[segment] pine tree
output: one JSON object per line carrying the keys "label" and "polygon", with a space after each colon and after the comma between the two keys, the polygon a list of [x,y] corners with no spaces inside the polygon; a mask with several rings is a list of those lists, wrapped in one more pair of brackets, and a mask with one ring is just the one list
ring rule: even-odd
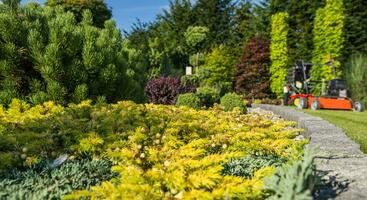
{"label": "pine tree", "polygon": [[63,104],[71,102],[78,102],[86,98],[97,99],[104,98],[110,102],[122,99],[129,99],[143,101],[144,97],[143,89],[146,79],[142,73],[145,69],[138,58],[141,53],[130,47],[124,40],[114,21],[110,20],[105,22],[105,28],[101,29],[94,26],[92,14],[89,10],[84,12],[83,19],[79,24],[71,12],[64,12],[62,8],[41,7],[37,4],[28,4],[15,12],[8,7],[0,16],[0,84],[0,103],[7,104],[14,98],[28,99],[34,105],[48,100],[52,100]]}

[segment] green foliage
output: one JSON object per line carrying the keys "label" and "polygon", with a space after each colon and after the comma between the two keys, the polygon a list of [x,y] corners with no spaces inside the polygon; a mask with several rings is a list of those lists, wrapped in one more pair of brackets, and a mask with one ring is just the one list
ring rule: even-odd
{"label": "green foliage", "polygon": [[104,160],[95,160],[91,161],[87,160],[81,161],[73,161],[63,164],[60,168],[52,169],[49,168],[50,163],[45,161],[34,167],[25,171],[19,171],[15,170],[0,179],[0,199],[27,199],[31,200],[46,199],[60,199],[65,195],[75,190],[83,189],[87,189],[93,186],[101,184],[104,181],[109,180],[112,178],[117,177],[117,174],[111,171],[111,162]]}
{"label": "green foliage", "polygon": [[[326,6],[323,8],[321,8],[317,11],[315,20],[313,33],[314,37],[313,39],[314,45],[313,56],[312,63],[320,63],[322,64],[327,62],[332,59],[337,61],[333,64],[336,68],[336,76],[341,78],[343,69],[342,68],[341,63],[337,60],[341,58],[343,52],[345,40],[344,28],[345,26],[345,11],[344,7],[343,0],[326,0]],[[312,68],[311,75],[313,80],[317,81],[321,81],[322,79],[329,80],[334,79],[333,71],[332,67],[328,66],[321,66]],[[321,84],[318,84],[313,88],[313,92],[316,94],[320,93],[321,89]]]}
{"label": "green foliage", "polygon": [[208,107],[215,105],[213,104],[219,102],[220,96],[220,90],[214,87],[203,86],[205,87],[201,87],[197,88],[196,96],[197,95],[200,99],[201,103],[201,105]]}
{"label": "green foliage", "polygon": [[319,182],[319,178],[316,174],[316,166],[314,162],[315,153],[308,149],[302,159],[292,164],[285,165],[278,169],[275,175],[265,181],[265,188],[270,191],[273,195],[268,199],[285,200],[291,200],[295,199],[306,200],[313,200],[311,193],[315,185]]}
{"label": "green foliage", "polygon": [[289,14],[282,12],[273,15],[271,20],[272,24],[270,52],[271,65],[270,69],[271,79],[270,77],[271,83],[271,89],[278,97],[282,95],[283,91],[283,87],[286,81],[287,69],[289,67],[288,46],[287,40],[289,28],[288,24]]}
{"label": "green foliage", "polygon": [[238,159],[234,159],[224,165],[223,174],[226,175],[239,176],[247,178],[249,178],[253,177],[254,173],[260,169],[271,166],[278,167],[279,167],[286,162],[286,159],[277,157],[275,156],[248,156]]}
{"label": "green foliage", "polygon": [[227,94],[223,96],[220,100],[220,104],[224,109],[224,111],[232,111],[236,108],[240,108],[238,109],[242,112],[240,113],[244,113],[248,110],[246,110],[246,105],[244,105],[243,101],[241,96],[240,96],[235,93],[227,93]]}
{"label": "green foliage", "polygon": [[86,1],[74,0],[47,0],[45,4],[48,6],[52,7],[61,6],[66,10],[64,11],[69,11],[73,13],[75,16],[78,22],[82,21],[83,17],[83,12],[86,10],[90,10],[92,14],[93,18],[93,24],[98,27],[103,27],[105,22],[105,21],[109,20],[112,16],[112,11],[109,9],[104,0],[90,0]]}
{"label": "green foliage", "polygon": [[208,73],[201,82],[201,84],[213,87],[217,87],[224,88],[231,91],[233,85],[235,73],[236,69],[235,68],[236,59],[228,48],[223,46],[212,48],[212,52],[205,56],[205,64],[202,66],[200,68],[201,73]]}
{"label": "green foliage", "polygon": [[200,48],[200,46],[204,41],[206,38],[209,31],[209,29],[205,27],[197,26],[189,26],[184,35],[186,39],[187,44],[191,47],[195,49]]}
{"label": "green foliage", "polygon": [[92,13],[87,9],[83,14],[83,18],[79,24],[71,12],[66,13],[60,8],[42,7],[37,4],[27,4],[16,12],[6,10],[0,14],[0,25],[5,28],[0,28],[0,84],[0,103],[7,105],[14,98],[27,99],[35,105],[50,100],[65,104],[71,102],[79,102],[84,99],[89,98],[95,99],[99,96],[105,96],[108,101],[115,101],[122,98],[140,101],[144,99],[143,87],[146,81],[145,69],[139,60],[140,52],[130,47],[128,41],[124,40],[120,32],[113,21],[106,21],[105,28],[97,28],[92,25]]}
{"label": "green foliage", "polygon": [[346,76],[349,88],[350,88],[352,93],[352,97],[354,101],[358,101],[362,103],[366,106],[367,106],[367,84],[365,80],[367,80],[367,57],[364,55],[358,54],[356,55],[352,55],[347,67],[346,72]]}
{"label": "green foliage", "polygon": [[367,54],[367,12],[366,5],[363,0],[344,0],[345,8],[345,38],[346,42],[345,46],[344,55],[349,57],[351,54],[359,52],[363,54]]}
{"label": "green foliage", "polygon": [[178,106],[185,106],[197,109],[199,109],[201,106],[200,98],[198,97],[193,93],[188,93],[184,94],[180,94],[178,97],[176,104]]}
{"label": "green foliage", "polygon": [[207,50],[211,48],[222,44],[227,45],[231,42],[233,34],[232,30],[234,26],[233,19],[233,14],[235,10],[235,3],[230,0],[197,0],[195,5],[193,8],[193,12],[195,17],[195,21],[197,25],[207,27],[209,31],[207,38],[208,43],[206,43],[205,48]]}

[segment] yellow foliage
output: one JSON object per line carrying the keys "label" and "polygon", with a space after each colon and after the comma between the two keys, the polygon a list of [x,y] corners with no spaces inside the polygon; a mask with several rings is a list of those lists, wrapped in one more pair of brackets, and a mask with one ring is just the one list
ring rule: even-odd
{"label": "yellow foliage", "polygon": [[208,110],[197,110],[189,108],[148,104],[144,105],[138,105],[131,102],[120,102],[111,106],[112,112],[121,110],[120,114],[124,116],[135,116],[144,115],[144,122],[138,127],[121,135],[125,137],[124,142],[116,141],[108,145],[107,155],[117,165],[112,169],[120,173],[118,180],[106,182],[87,191],[79,191],[65,197],[71,199],[77,199],[81,197],[91,197],[91,199],[235,199],[261,199],[264,195],[262,179],[275,173],[275,169],[271,166],[256,171],[251,179],[232,176],[226,176],[222,175],[223,164],[234,158],[240,158],[247,155],[268,154],[288,158],[295,158],[302,154],[301,149],[307,142],[293,140],[299,133],[298,129],[293,128],[294,123],[280,120],[275,122],[257,114],[242,115],[239,111],[224,112],[216,108]]}

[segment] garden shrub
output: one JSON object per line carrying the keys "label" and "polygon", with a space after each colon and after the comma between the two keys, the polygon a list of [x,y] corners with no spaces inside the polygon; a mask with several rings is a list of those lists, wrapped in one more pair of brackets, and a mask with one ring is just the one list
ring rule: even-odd
{"label": "garden shrub", "polygon": [[271,89],[279,98],[283,93],[283,87],[286,81],[287,70],[289,66],[288,45],[288,41],[287,37],[288,37],[289,26],[288,24],[289,14],[284,12],[280,12],[272,16],[271,21],[271,35],[270,56],[271,62],[270,71],[271,79],[270,77],[271,83]]}
{"label": "garden shrub", "polygon": [[205,64],[202,66],[200,68],[201,73],[205,73],[201,84],[206,86],[217,87],[223,88],[227,90],[233,90],[233,85],[235,74],[236,69],[235,68],[236,59],[233,54],[231,50],[224,46],[220,46],[212,49],[212,52],[205,56]]}
{"label": "garden shrub", "polygon": [[180,94],[177,100],[176,105],[179,106],[187,106],[192,108],[199,109],[201,106],[200,99],[193,93],[187,93],[185,94]]}
{"label": "garden shrub", "polygon": [[25,199],[29,200],[48,199],[60,199],[65,195],[75,190],[86,189],[99,184],[112,178],[117,177],[117,173],[111,171],[112,162],[104,160],[92,160],[94,161],[85,160],[81,161],[72,161],[62,164],[59,168],[53,169],[49,168],[51,162],[43,161],[38,165],[24,171],[15,170],[9,173],[4,177],[0,177],[0,199]]}
{"label": "garden shrub", "polygon": [[162,77],[148,81],[145,91],[150,102],[155,104],[174,105],[176,102],[177,98],[180,93],[181,90],[181,86],[179,78],[175,77]]}
{"label": "garden shrub", "polygon": [[224,198],[229,196],[235,198],[262,198],[265,194],[262,178],[271,176],[274,172],[274,166],[265,167],[255,171],[251,178],[247,178],[229,175],[223,176],[223,164],[250,155],[272,155],[289,160],[299,159],[306,141],[297,141],[293,139],[300,133],[298,129],[291,128],[295,123],[281,120],[277,121],[272,121],[260,115],[255,114],[243,115],[239,111],[225,112],[217,107],[206,110],[197,110],[185,107],[168,106],[149,104],[142,105],[127,101],[121,102],[116,104],[92,106],[90,101],[84,101],[79,104],[71,104],[67,107],[62,107],[51,102],[31,107],[20,100],[14,100],[9,109],[2,109],[0,113],[0,124],[1,136],[16,141],[0,149],[0,153],[9,155],[17,160],[16,164],[10,161],[3,171],[16,167],[37,165],[44,157],[53,157],[67,153],[77,159],[91,153],[93,158],[107,158],[114,163],[113,169],[120,175],[117,180],[105,181],[100,185],[83,191],[76,191],[64,198],[72,198],[87,197],[105,199],[120,196],[130,199],[156,199],[180,197],[185,198]]}
{"label": "garden shrub", "polygon": [[204,86],[197,88],[197,90],[196,95],[200,98],[201,104],[202,105],[208,108],[214,105],[214,103],[215,103],[219,102],[220,96],[220,90],[214,87]]}
{"label": "garden shrub", "polygon": [[220,105],[223,107],[224,111],[233,111],[235,107],[236,108],[239,108],[242,113],[244,113],[247,111],[246,106],[243,101],[241,96],[238,95],[234,93],[227,93],[227,94],[223,96],[220,100]]}
{"label": "garden shrub", "polygon": [[250,99],[255,98],[265,98],[269,96],[270,92],[270,77],[269,73],[270,59],[270,48],[269,43],[267,40],[260,38],[252,38],[246,45],[242,56],[240,62],[237,66],[237,70],[235,84],[235,88],[236,92],[240,93],[245,95],[245,97]]}

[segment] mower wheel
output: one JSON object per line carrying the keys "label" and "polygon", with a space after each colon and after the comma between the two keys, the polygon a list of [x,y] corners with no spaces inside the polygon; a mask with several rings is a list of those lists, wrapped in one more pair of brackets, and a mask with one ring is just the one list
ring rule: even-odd
{"label": "mower wheel", "polygon": [[317,100],[313,100],[311,104],[311,110],[319,110],[321,106],[320,107],[320,102]]}
{"label": "mower wheel", "polygon": [[308,107],[308,101],[307,103],[308,99],[306,98],[301,98],[300,97],[299,102],[297,106],[298,109],[303,109]]}
{"label": "mower wheel", "polygon": [[359,102],[355,102],[353,106],[353,110],[357,112],[362,112],[366,109],[365,108],[363,104]]}

